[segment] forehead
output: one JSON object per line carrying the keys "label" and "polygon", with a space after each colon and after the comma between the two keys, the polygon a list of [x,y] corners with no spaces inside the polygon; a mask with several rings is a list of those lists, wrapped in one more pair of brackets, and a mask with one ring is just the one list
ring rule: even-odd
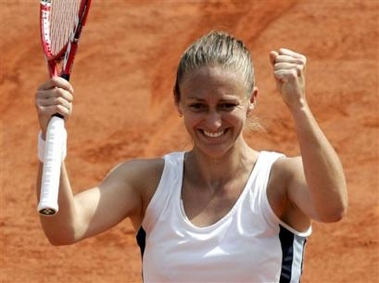
{"label": "forehead", "polygon": [[190,73],[185,74],[181,86],[181,91],[183,94],[194,95],[196,94],[199,95],[206,93],[216,93],[232,95],[246,94],[246,87],[240,73],[232,69],[217,67],[213,67],[205,66],[207,67],[202,67],[189,72]]}

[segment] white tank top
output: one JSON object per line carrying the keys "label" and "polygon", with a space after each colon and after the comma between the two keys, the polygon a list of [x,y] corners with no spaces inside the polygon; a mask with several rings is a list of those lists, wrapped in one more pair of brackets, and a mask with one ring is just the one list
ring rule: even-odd
{"label": "white tank top", "polygon": [[266,189],[272,164],[282,155],[278,153],[261,151],[242,193],[230,211],[221,219],[213,225],[205,227],[198,227],[192,224],[186,216],[181,201],[181,192],[183,176],[183,164],[184,156],[183,152],[172,153],[164,156],[165,164],[159,185],[147,208],[141,229],[137,236],[142,252],[144,282],[284,282],[300,282],[306,237],[311,234],[311,228],[305,233],[298,232],[281,221],[274,213],[269,204],[266,193]]}

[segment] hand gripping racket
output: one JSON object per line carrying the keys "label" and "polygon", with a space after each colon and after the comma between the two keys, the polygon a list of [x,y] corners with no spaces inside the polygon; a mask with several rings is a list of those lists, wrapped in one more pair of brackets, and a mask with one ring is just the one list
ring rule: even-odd
{"label": "hand gripping racket", "polygon": [[[91,0],[41,0],[40,5],[40,22],[41,42],[48,68],[50,77],[59,76],[69,80],[82,29],[85,24],[91,2]],[[54,215],[58,210],[58,202],[59,184],[62,156],[62,150],[64,145],[65,137],[64,121],[59,114],[55,114],[50,120],[47,128],[44,161],[42,175],[40,200],[37,208],[40,214],[45,215]]]}

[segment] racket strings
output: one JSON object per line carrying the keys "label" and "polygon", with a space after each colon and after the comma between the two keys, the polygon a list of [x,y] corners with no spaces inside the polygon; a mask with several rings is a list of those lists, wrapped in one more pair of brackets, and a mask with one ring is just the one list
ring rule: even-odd
{"label": "racket strings", "polygon": [[80,0],[52,0],[51,3],[50,26],[51,52],[54,56],[58,54],[68,42],[72,32],[76,24],[77,19],[80,6]]}

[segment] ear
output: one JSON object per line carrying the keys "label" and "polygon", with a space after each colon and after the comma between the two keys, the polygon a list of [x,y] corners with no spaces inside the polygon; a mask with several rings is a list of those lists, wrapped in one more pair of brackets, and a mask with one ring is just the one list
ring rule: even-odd
{"label": "ear", "polygon": [[257,100],[258,92],[258,88],[256,87],[254,87],[253,91],[250,98],[250,101],[248,109],[248,115],[254,108]]}
{"label": "ear", "polygon": [[179,114],[179,117],[182,117],[183,116],[183,112],[180,102],[175,102],[175,106]]}

